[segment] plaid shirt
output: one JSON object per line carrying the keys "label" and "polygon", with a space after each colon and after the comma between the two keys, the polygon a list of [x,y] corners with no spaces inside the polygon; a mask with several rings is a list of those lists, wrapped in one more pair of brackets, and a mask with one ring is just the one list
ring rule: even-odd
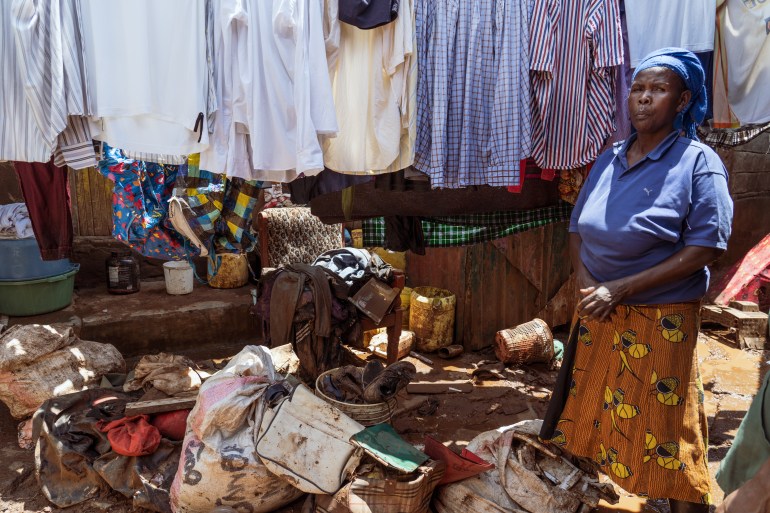
{"label": "plaid shirt", "polygon": [[474,185],[518,186],[520,182],[519,161],[527,157],[531,148],[529,65],[529,11],[527,2],[506,2],[502,0],[416,0],[416,27],[418,40],[425,43],[418,46],[417,134],[415,167],[429,175],[433,188],[456,188]]}
{"label": "plaid shirt", "polygon": [[[426,247],[448,247],[469,245],[493,240],[552,223],[568,221],[572,210],[572,205],[563,202],[554,206],[522,211],[498,212],[422,219],[422,225]],[[385,222],[383,217],[363,220],[363,243],[365,247],[383,247],[385,243]]]}
{"label": "plaid shirt", "polygon": [[747,125],[737,129],[714,129],[704,126],[698,127],[698,135],[703,143],[713,147],[729,148],[745,144],[749,142],[763,133],[770,130],[770,123],[762,124]]}

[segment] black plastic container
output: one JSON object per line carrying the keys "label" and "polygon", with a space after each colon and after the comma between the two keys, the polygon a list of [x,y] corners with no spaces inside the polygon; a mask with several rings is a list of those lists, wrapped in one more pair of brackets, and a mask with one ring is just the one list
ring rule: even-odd
{"label": "black plastic container", "polygon": [[114,294],[129,294],[139,292],[140,288],[140,275],[139,264],[130,251],[113,251],[110,257],[106,260],[107,282],[108,292]]}

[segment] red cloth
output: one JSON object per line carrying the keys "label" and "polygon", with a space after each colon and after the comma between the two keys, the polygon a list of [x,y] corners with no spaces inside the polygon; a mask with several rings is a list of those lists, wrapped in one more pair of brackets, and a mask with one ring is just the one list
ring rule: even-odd
{"label": "red cloth", "polygon": [[26,205],[29,212],[31,222],[40,251],[43,260],[57,260],[70,257],[72,253],[73,241],[73,231],[68,180],[66,168],[55,166],[52,160],[46,163],[13,162],[19,180]]}
{"label": "red cloth", "polygon": [[485,461],[475,454],[465,449],[459,455],[446,447],[440,442],[429,436],[425,436],[425,446],[423,452],[428,455],[431,459],[445,462],[446,466],[446,470],[442,479],[438,485],[447,484],[462,480],[495,468],[495,465]]}
{"label": "red cloth", "polygon": [[102,432],[106,432],[113,451],[118,454],[125,456],[142,456],[154,453],[157,449],[161,440],[161,435],[158,429],[149,423],[147,415],[138,415],[117,420],[107,423],[100,421],[97,425]]}
{"label": "red cloth", "polygon": [[756,302],[760,307],[762,311],[767,311],[770,307],[770,235],[767,235],[745,255],[745,257],[732,266],[718,282],[714,283],[709,292],[709,297],[715,297],[714,304],[726,305],[732,300],[740,300]]}
{"label": "red cloth", "polygon": [[162,436],[170,440],[179,441],[183,440],[185,435],[187,418],[190,412],[189,409],[180,410],[156,414],[152,419],[151,424],[157,428]]}

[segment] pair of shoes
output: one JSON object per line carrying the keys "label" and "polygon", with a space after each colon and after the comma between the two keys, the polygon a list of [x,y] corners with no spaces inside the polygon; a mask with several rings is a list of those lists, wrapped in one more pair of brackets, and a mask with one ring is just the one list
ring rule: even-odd
{"label": "pair of shoes", "polygon": [[375,403],[384,402],[393,397],[401,390],[413,380],[416,374],[416,368],[411,362],[402,362],[395,363],[384,368],[378,373],[366,384],[363,395],[364,399],[367,403]]}

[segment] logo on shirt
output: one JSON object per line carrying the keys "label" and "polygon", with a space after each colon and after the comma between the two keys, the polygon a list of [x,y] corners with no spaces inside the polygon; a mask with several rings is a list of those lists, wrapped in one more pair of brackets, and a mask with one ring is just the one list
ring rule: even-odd
{"label": "logo on shirt", "polygon": [[751,9],[765,3],[768,0],[742,0],[742,1],[747,8]]}
{"label": "logo on shirt", "polygon": [[643,189],[647,196],[649,197],[653,191],[653,189],[650,189],[646,187]]}

